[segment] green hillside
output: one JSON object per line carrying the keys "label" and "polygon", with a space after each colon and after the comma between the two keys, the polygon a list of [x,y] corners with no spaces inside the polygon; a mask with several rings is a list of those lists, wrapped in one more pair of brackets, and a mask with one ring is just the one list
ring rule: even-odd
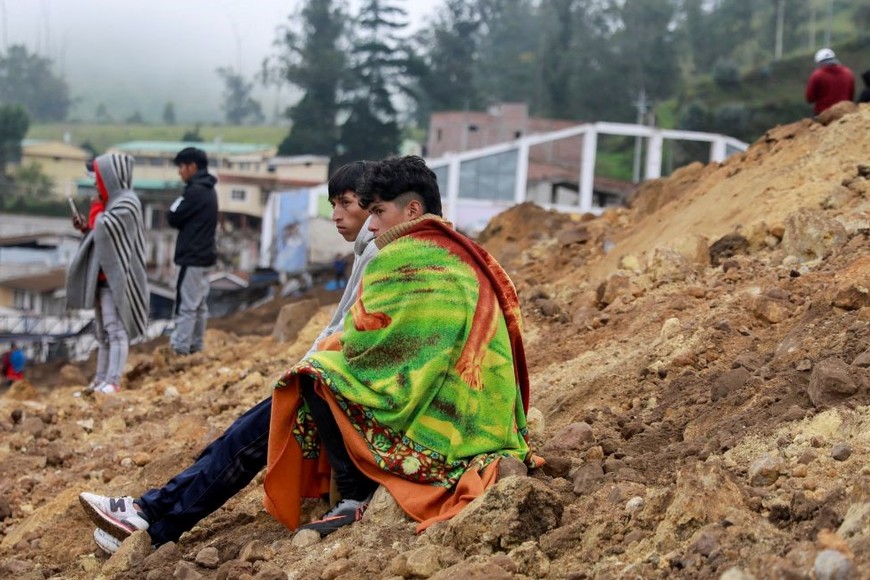
{"label": "green hillside", "polygon": [[[663,126],[724,133],[749,142],[754,141],[770,128],[779,124],[789,123],[812,115],[812,107],[804,101],[805,85],[814,67],[812,52],[793,56],[737,76],[731,83],[720,77],[706,76],[689,85],[674,99],[662,104],[658,118]],[[833,47],[841,63],[851,68],[856,75],[856,96],[862,89],[861,73],[870,68],[870,38],[865,38]]]}
{"label": "green hillside", "polygon": [[[50,124],[32,124],[26,138],[38,139],[63,140],[65,135],[69,134],[70,142],[80,146],[88,142],[98,153],[115,144],[136,140],[165,140],[178,141],[186,131],[193,130],[191,126],[108,124],[67,123],[54,123]],[[224,142],[263,143],[278,145],[288,132],[287,127],[273,126],[237,126],[216,125],[199,127],[199,132],[207,143],[219,138]]]}

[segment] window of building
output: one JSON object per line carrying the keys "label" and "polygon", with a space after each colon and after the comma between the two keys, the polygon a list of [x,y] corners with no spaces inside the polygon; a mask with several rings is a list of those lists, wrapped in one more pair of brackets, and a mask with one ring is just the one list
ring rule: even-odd
{"label": "window of building", "polygon": [[24,290],[19,289],[15,289],[13,295],[13,307],[20,310],[31,310],[33,307],[33,298],[32,294]]}
{"label": "window of building", "polygon": [[440,128],[438,128],[436,132],[436,141],[439,142],[442,140],[442,129]]}
{"label": "window of building", "polygon": [[232,189],[231,192],[231,199],[234,201],[246,201],[246,190],[242,189]]}

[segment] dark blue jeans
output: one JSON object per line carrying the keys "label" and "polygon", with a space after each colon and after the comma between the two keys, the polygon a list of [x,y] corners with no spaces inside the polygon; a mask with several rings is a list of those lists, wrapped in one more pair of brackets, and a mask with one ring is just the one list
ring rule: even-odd
{"label": "dark blue jeans", "polygon": [[181,535],[217,509],[241,490],[266,466],[271,410],[271,396],[257,404],[240,417],[217,439],[204,449],[194,464],[174,477],[163,488],[149,490],[136,501],[150,522],[148,533],[156,545],[177,541]]}
{"label": "dark blue jeans", "polygon": [[[266,465],[272,401],[270,397],[257,404],[240,417],[217,439],[208,446],[191,466],[174,477],[163,488],[149,490],[136,501],[150,522],[148,532],[155,546],[177,541],[183,533],[190,530],[202,519],[215,511],[245,487]],[[369,496],[378,485],[361,473],[348,455],[339,428],[325,400],[315,394],[310,379],[303,382],[301,393],[308,405],[324,445],[342,498],[362,500]]]}

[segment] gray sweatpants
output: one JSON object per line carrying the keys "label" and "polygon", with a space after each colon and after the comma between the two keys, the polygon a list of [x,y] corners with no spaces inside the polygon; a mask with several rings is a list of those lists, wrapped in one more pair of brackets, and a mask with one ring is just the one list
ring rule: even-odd
{"label": "gray sweatpants", "polygon": [[128,334],[118,314],[110,288],[106,286],[99,286],[97,293],[97,302],[95,311],[96,321],[96,336],[98,343],[97,368],[93,384],[98,385],[103,382],[119,385],[121,380],[128,357],[129,341]]}
{"label": "gray sweatpants", "polygon": [[175,319],[175,327],[170,340],[171,348],[176,352],[186,354],[202,351],[204,344],[204,336],[208,314],[207,301],[209,290],[209,267],[182,266],[179,271],[176,292]]}

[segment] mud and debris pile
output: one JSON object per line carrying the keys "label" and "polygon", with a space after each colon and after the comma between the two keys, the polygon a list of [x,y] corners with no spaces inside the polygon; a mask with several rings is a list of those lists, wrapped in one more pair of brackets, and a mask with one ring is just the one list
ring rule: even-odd
{"label": "mud and debris pile", "polygon": [[[521,204],[494,219],[480,239],[509,269],[523,302],[532,386],[532,440],[548,465],[529,477],[507,477],[457,517],[418,535],[386,494],[379,495],[363,521],[322,540],[290,533],[263,512],[261,478],[176,543],[152,551],[146,534],[134,534],[111,559],[97,550],[91,538],[92,527],[75,500],[80,491],[134,495],[165,482],[245,410],[267,395],[274,377],[305,353],[333,306],[311,307],[311,318],[293,342],[277,343],[272,336],[241,335],[226,327],[208,332],[206,353],[168,361],[159,347],[131,355],[127,390],[113,397],[75,398],[85,374],[73,364],[61,369],[57,388],[20,383],[0,397],[0,576],[20,578],[437,578],[860,578],[870,576],[870,160],[862,136],[870,134],[870,107],[862,106],[824,125],[807,120],[773,129],[747,151],[718,164],[688,166],[671,177],[644,184],[628,208],[609,210],[599,217],[558,214]],[[324,506],[310,501],[305,513],[318,513]]]}

